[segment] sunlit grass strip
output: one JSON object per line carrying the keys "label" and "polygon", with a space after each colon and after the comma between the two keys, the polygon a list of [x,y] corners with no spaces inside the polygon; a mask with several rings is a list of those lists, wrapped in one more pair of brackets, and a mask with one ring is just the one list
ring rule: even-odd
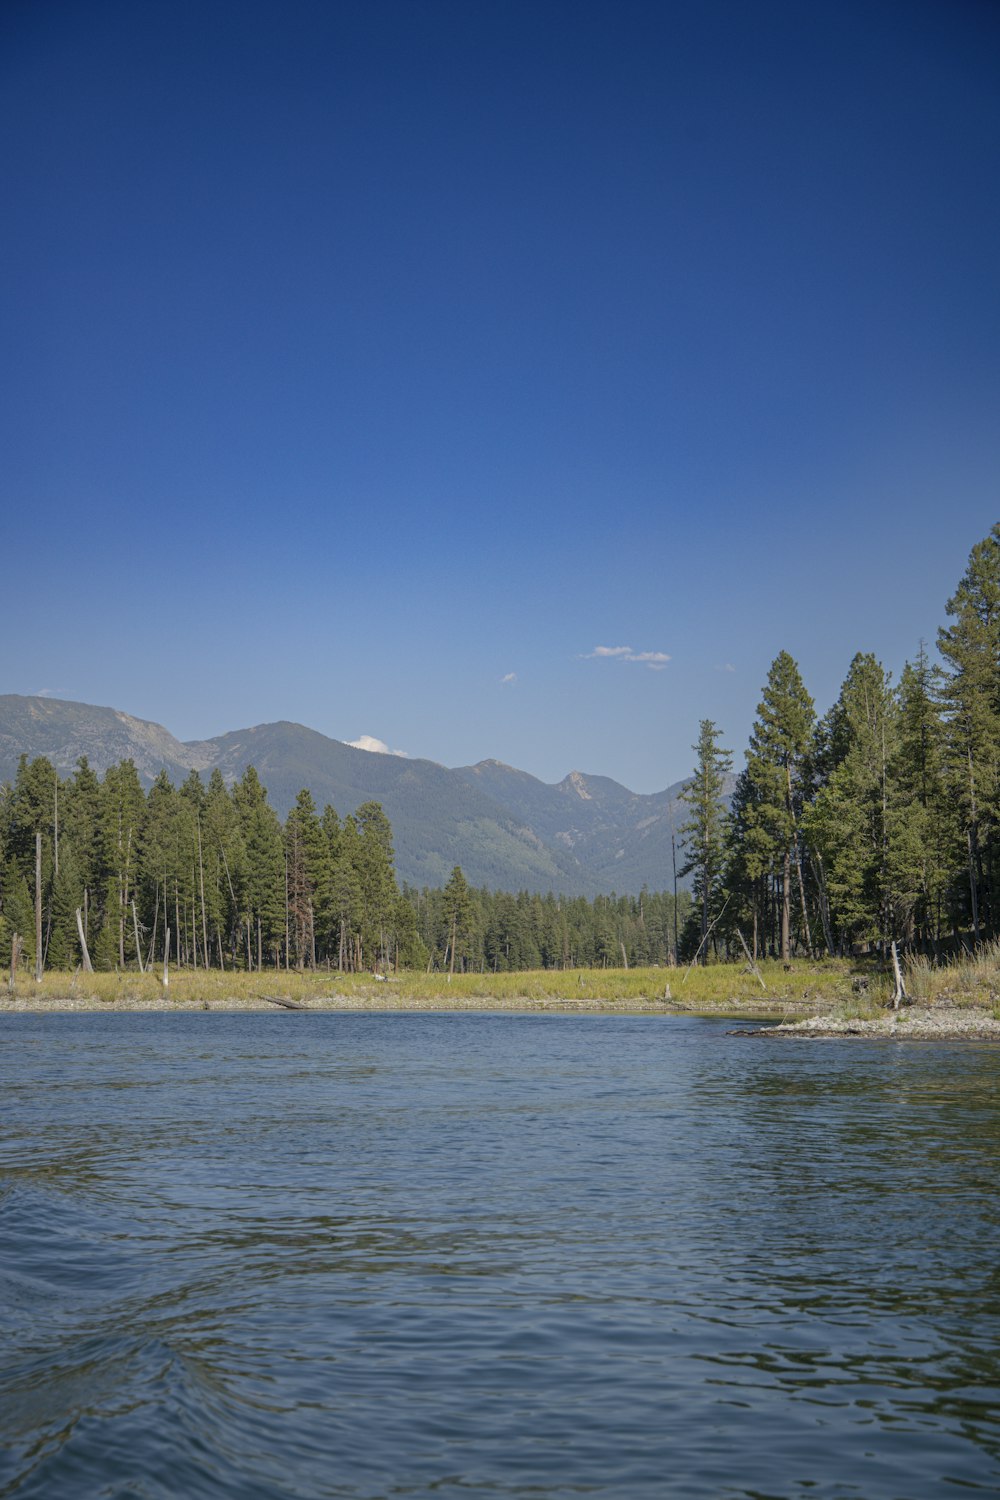
{"label": "sunlit grass strip", "polygon": [[540,970],[506,973],[429,974],[409,972],[378,981],[370,974],[342,974],[335,971],[298,972],[266,971],[261,973],[173,970],[165,991],[157,974],[118,973],[76,974],[47,973],[38,985],[29,975],[20,976],[13,993],[0,987],[0,997],[56,1006],[60,1000],[137,1006],[255,1004],[277,997],[309,1004],[335,1000],[403,1007],[408,1000],[421,1005],[437,1001],[444,1005],[492,1001],[502,1004],[561,1002],[569,1004],[654,1004],[688,1010],[734,1004],[768,1009],[773,1003],[801,1007],[834,1002],[850,994],[850,966],[843,962],[801,962],[790,965],[764,962],[759,966],[766,988],[742,965],[714,965],[689,971],[665,968]]}

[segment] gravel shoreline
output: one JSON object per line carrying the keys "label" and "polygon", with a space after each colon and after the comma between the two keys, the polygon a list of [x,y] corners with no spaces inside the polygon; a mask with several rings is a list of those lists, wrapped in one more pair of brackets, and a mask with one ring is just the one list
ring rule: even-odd
{"label": "gravel shoreline", "polygon": [[788,1004],[770,1006],[730,1000],[690,1008],[663,1001],[612,1001],[598,998],[518,997],[428,997],[386,996],[380,995],[316,996],[288,1007],[257,997],[228,996],[206,1000],[184,998],[142,999],[127,997],[103,1000],[93,996],[70,995],[43,999],[33,996],[0,996],[0,1015],[56,1015],[86,1012],[119,1012],[164,1014],[205,1013],[293,1013],[494,1012],[580,1015],[639,1014],[666,1016],[697,1015],[742,1021],[746,1024],[729,1034],[748,1037],[813,1039],[855,1037],[881,1039],[1000,1041],[1000,1021],[988,1010],[949,1005],[930,1007],[914,1006],[870,1018],[842,1018],[823,1013],[800,1019],[801,1011]]}
{"label": "gravel shoreline", "polygon": [[[294,1012],[330,1013],[345,1012],[387,1013],[409,1011],[500,1011],[529,1012],[542,1011],[579,1014],[616,1013],[683,1014],[679,1008],[660,1002],[518,997],[501,999],[493,997],[427,998],[344,996],[318,997],[288,1005],[262,999],[234,996],[204,1000],[183,999],[139,1000],[124,998],[106,1001],[92,996],[40,999],[34,997],[0,998],[0,1014],[66,1014],[83,1012],[180,1013],[211,1011],[222,1014],[249,1011],[261,1013]],[[742,1013],[721,1006],[718,1013],[731,1016]]]}
{"label": "gravel shoreline", "polygon": [[827,1016],[816,1016],[795,1022],[762,1027],[751,1034],[764,1037],[821,1038],[861,1037],[870,1039],[917,1040],[955,1040],[1000,1041],[1000,1021],[990,1011],[979,1009],[909,1007],[874,1018],[839,1019]]}

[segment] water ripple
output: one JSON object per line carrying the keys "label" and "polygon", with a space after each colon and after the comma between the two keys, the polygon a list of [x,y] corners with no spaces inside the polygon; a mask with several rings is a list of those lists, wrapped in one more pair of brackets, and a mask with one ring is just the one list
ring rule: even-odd
{"label": "water ripple", "polygon": [[316,1016],[291,1029],[282,1016],[110,1016],[15,1018],[4,1022],[0,1142],[0,1495],[27,1500],[409,1497],[829,1497],[893,1500],[1000,1491],[1000,1301],[996,1061],[985,1049],[829,1043],[818,1049],[748,1047],[711,1022],[645,1018]]}

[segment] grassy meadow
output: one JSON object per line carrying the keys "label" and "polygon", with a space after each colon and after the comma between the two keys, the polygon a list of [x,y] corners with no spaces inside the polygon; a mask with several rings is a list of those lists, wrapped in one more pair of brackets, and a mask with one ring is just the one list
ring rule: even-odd
{"label": "grassy meadow", "polygon": [[[0,1009],[219,1009],[267,1008],[277,999],[312,1008],[641,1009],[701,1013],[776,1015],[837,1014],[848,1017],[876,1016],[887,1007],[892,986],[887,976],[874,966],[836,959],[760,962],[758,976],[745,964],[714,964],[706,967],[539,970],[508,973],[399,973],[377,981],[371,973],[345,974],[327,970],[254,973],[172,969],[166,990],[158,973],[46,973],[39,984],[26,971],[0,987]],[[1000,946],[998,942],[961,961],[935,966],[920,956],[908,961],[905,972],[908,998],[914,1005],[985,1009],[1000,1015]]]}
{"label": "grassy meadow", "polygon": [[163,988],[159,972],[142,975],[135,972],[86,974],[47,972],[39,984],[27,972],[18,975],[15,985],[0,987],[0,1006],[43,1008],[106,1006],[110,1008],[245,1008],[282,998],[305,1006],[442,1007],[580,1008],[651,1008],[685,1011],[810,1012],[836,1004],[852,995],[852,968],[838,960],[794,963],[761,962],[762,982],[743,965],[720,964],[686,970],[679,968],[540,970],[509,973],[400,973],[381,981],[368,974],[342,974],[332,970],[251,973],[172,969],[168,989]]}

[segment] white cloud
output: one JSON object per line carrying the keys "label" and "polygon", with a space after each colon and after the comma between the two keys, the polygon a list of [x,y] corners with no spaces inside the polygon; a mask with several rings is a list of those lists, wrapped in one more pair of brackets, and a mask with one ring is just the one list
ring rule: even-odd
{"label": "white cloud", "polygon": [[403,758],[407,758],[407,752],[400,750],[392,750],[384,741],[369,735],[360,735],[357,740],[345,742],[351,747],[377,754],[385,754]]}
{"label": "white cloud", "polygon": [[44,688],[36,691],[34,696],[44,698],[60,698],[65,696],[67,690],[63,688]]}
{"label": "white cloud", "polygon": [[672,658],[670,654],[660,651],[635,651],[629,646],[596,646],[592,652],[584,654],[582,659],[612,659],[624,662],[641,664],[654,671],[663,671]]}
{"label": "white cloud", "polygon": [[736,669],[735,665],[729,662],[716,666],[714,670],[726,673],[735,673]]}
{"label": "white cloud", "polygon": [[518,680],[516,672],[507,672],[500,680],[502,685],[514,685]]}

